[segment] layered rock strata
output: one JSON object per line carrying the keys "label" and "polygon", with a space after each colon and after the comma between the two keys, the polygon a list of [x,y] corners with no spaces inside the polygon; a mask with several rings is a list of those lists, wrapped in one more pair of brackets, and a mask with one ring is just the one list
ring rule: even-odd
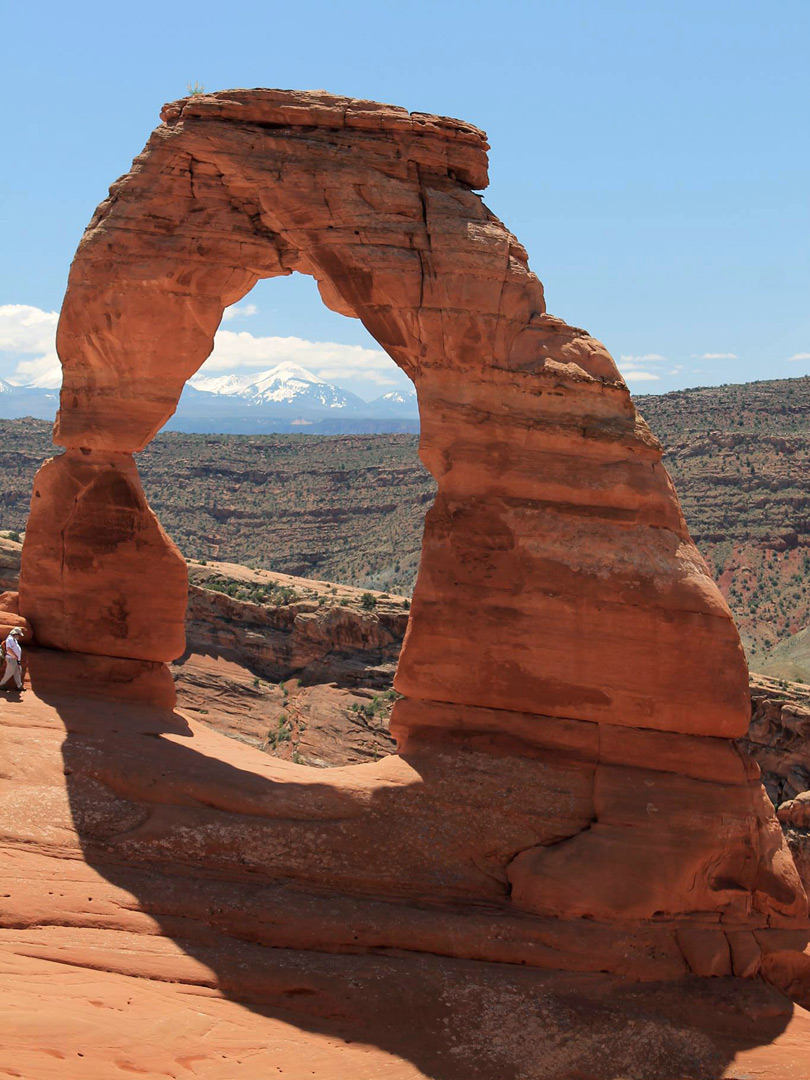
{"label": "layered rock strata", "polygon": [[[309,884],[272,874],[287,836],[286,861],[304,863],[307,832],[321,832],[324,852],[385,799],[396,801],[406,816],[368,824],[361,856],[371,871],[411,857],[432,820],[419,814],[412,790],[429,780],[401,759],[339,771],[328,784],[322,772],[278,761],[177,716],[139,705],[151,671],[144,662],[118,660],[121,691],[130,701],[115,700],[111,684],[94,687],[107,697],[78,697],[56,670],[37,674],[38,689],[0,705],[0,1056],[6,1075],[33,1080],[110,1080],[111,1076],[333,1080],[513,1080],[576,1080],[756,1077],[760,1080],[807,1080],[810,1014],[758,980],[681,978],[687,967],[678,948],[644,954],[631,928],[614,926],[612,965],[646,965],[666,981],[637,983],[617,975],[587,973],[595,947],[606,956],[604,930],[587,920],[528,919],[510,908],[509,899],[473,905],[383,899],[380,876],[375,897],[351,897],[325,884],[340,866],[336,850],[323,877],[312,863]],[[475,795],[477,776],[445,771],[438,762],[435,788],[453,816],[434,834],[449,867],[466,796]],[[490,784],[465,817],[493,815]],[[449,951],[474,956],[496,953],[505,964],[447,957]],[[61,654],[65,667],[85,665],[85,658]],[[496,781],[497,757],[481,756]],[[511,807],[514,822],[529,805]],[[344,848],[357,866],[359,851]]]}
{"label": "layered rock strata", "polygon": [[[598,341],[546,313],[542,289],[520,244],[480,200],[487,167],[485,136],[465,123],[329,95],[260,90],[200,96],[171,105],[130,173],[117,182],[87,228],[71,270],[57,341],[65,376],[54,440],[68,449],[38,474],[23,558],[20,603],[39,640],[57,648],[158,663],[181,652],[186,571],[143,499],[132,458],[172,414],[185,382],[209,355],[224,308],[244,296],[258,279],[299,271],[316,277],[326,305],[361,322],[417,385],[422,423],[420,455],[438,483],[396,684],[402,695],[392,721],[402,755],[349,782],[289,777],[237,802],[250,815],[277,819],[259,846],[232,817],[226,830],[198,806],[232,800],[181,774],[196,759],[154,740],[147,748],[178,776],[163,793],[151,774],[112,765],[94,779],[127,807],[168,799],[172,812],[154,812],[115,848],[115,860],[161,866],[168,858],[234,875],[246,865],[267,882],[282,879],[381,903],[355,947],[415,949],[635,973],[755,974],[764,951],[805,942],[808,904],[762,784],[730,744],[748,725],[747,672],[734,622],[689,536],[657,442],[637,413],[610,355]],[[459,919],[439,934],[413,912],[422,905],[450,905]],[[476,919],[477,906],[494,904],[509,926]],[[103,865],[110,847],[87,837],[87,851]],[[342,940],[346,924],[334,915],[332,933]],[[101,754],[81,760],[92,772]]]}
{"label": "layered rock strata", "polygon": [[760,675],[753,675],[751,684],[752,716],[750,728],[740,745],[757,763],[761,769],[763,782],[773,803],[778,807],[777,814],[800,877],[806,890],[810,890],[810,686]]}
{"label": "layered rock strata", "polygon": [[335,682],[342,686],[363,686],[379,690],[390,690],[408,621],[409,601],[404,597],[369,592],[370,604],[364,609],[361,591],[352,587],[242,567],[237,564],[209,562],[189,567],[190,584],[186,617],[187,649],[197,654],[221,655],[243,665],[263,679],[274,682],[294,678],[308,685]]}

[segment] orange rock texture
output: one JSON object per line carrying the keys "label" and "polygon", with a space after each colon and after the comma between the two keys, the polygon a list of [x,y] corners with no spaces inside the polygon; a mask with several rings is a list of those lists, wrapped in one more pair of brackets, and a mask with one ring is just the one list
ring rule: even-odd
{"label": "orange rock texture", "polygon": [[20,579],[20,603],[30,621],[39,628],[38,643],[70,651],[160,661],[170,661],[184,651],[184,628],[177,623],[176,611],[185,606],[188,586],[185,560],[166,535],[147,504],[132,455],[71,450],[47,462],[36,475]]}
{"label": "orange rock texture", "polygon": [[[392,720],[401,755],[340,786],[334,778],[279,783],[239,794],[239,813],[282,818],[248,843],[234,814],[213,824],[205,780],[189,780],[188,794],[155,777],[185,760],[154,739],[129,770],[113,754],[97,780],[129,807],[168,803],[117,847],[115,859],[155,865],[176,860],[234,875],[249,863],[262,880],[307,883],[353,900],[323,907],[293,943],[304,947],[320,918],[319,947],[348,948],[346,912],[375,897],[353,947],[425,950],[457,956],[638,975],[755,975],[763,953],[804,947],[808,902],[757,772],[731,745],[748,725],[747,669],[735,625],[688,533],[660,452],[604,345],[546,313],[542,289],[520,244],[476,193],[488,180],[484,133],[462,122],[319,93],[255,90],[199,96],[164,107],[162,125],[95,214],[72,266],[56,342],[65,373],[54,441],[68,449],[38,473],[23,558],[19,599],[39,641],[54,648],[150,662],[172,660],[182,649],[186,583],[181,559],[147,507],[132,459],[172,414],[185,382],[209,355],[224,308],[243,297],[258,279],[299,272],[315,276],[327,306],[358,319],[416,383],[422,420],[421,457],[438,482],[396,685],[403,695]],[[446,923],[422,906],[445,905]]]}
{"label": "orange rock texture", "polygon": [[[517,764],[512,783],[526,794],[509,821],[496,802],[498,777],[487,752],[447,775],[445,754],[324,771],[273,759],[190,720],[137,702],[151,673],[143,662],[117,661],[119,695],[91,657],[83,695],[60,680],[55,651],[39,650],[33,690],[0,705],[0,1073],[23,1080],[110,1080],[115,1077],[281,1080],[684,1080],[756,1077],[760,1080],[807,1080],[810,1013],[759,980],[676,978],[688,969],[674,942],[661,957],[627,926],[614,928],[611,965],[647,963],[652,982],[590,972],[597,951],[606,962],[604,930],[587,920],[530,920],[511,909],[507,895],[469,906],[439,897],[463,871],[476,872],[461,845],[477,842],[485,855],[488,840],[536,814],[544,787],[553,806],[553,767],[539,776],[532,758]],[[435,869],[423,901],[410,901],[387,883],[421,848],[434,851]],[[365,865],[371,895],[348,895],[334,880]],[[802,978],[784,951],[765,958],[783,983]],[[86,660],[63,653],[62,673]],[[436,802],[442,811],[437,828],[430,815]],[[506,964],[477,958],[495,952]]]}

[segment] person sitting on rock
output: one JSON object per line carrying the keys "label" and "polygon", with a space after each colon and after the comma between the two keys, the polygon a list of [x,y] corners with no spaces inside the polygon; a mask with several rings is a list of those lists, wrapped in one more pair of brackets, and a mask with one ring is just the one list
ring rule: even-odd
{"label": "person sitting on rock", "polygon": [[23,635],[24,631],[20,627],[16,627],[11,630],[4,643],[4,652],[6,665],[3,677],[0,681],[0,689],[5,689],[8,682],[13,678],[17,691],[23,690],[21,672],[22,652],[19,640]]}

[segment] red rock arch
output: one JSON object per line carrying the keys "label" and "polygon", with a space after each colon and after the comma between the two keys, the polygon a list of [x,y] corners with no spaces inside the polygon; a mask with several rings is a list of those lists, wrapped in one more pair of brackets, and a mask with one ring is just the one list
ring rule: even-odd
{"label": "red rock arch", "polygon": [[[747,716],[745,664],[735,627],[688,536],[658,445],[638,416],[608,352],[587,334],[545,314],[542,286],[528,267],[524,249],[474,192],[488,182],[484,134],[466,123],[328,95],[267,91],[231,91],[166,106],[161,126],[94,216],[74,259],[57,335],[65,378],[54,440],[68,449],[41,478],[64,489],[113,470],[130,509],[95,487],[82,487],[84,514],[92,498],[104,518],[132,516],[131,537],[107,551],[100,526],[98,550],[87,550],[92,536],[42,520],[35,497],[22,583],[23,604],[44,643],[69,649],[79,609],[87,610],[84,650],[165,661],[180,653],[185,587],[181,560],[148,519],[130,455],[145,446],[173,412],[185,382],[209,355],[224,308],[246,294],[258,279],[298,271],[315,276],[328,306],[357,318],[416,383],[422,419],[421,455],[440,487],[429,518],[410,631],[398,678],[401,691],[417,699],[711,734],[740,734]],[[117,559],[131,576],[162,585],[123,592],[113,580]]]}
{"label": "red rock arch", "polygon": [[[752,973],[759,962],[754,930],[804,926],[805,898],[760,785],[728,741],[748,727],[747,671],[731,615],[691,541],[657,443],[635,409],[611,357],[597,340],[545,313],[542,289],[521,246],[475,192],[486,185],[487,147],[482,132],[461,122],[318,93],[256,90],[196,97],[168,106],[147,147],[97,210],[73,262],[58,333],[64,381],[54,441],[68,449],[38,473],[23,556],[21,605],[42,644],[108,655],[165,662],[182,652],[186,566],[146,505],[132,458],[171,416],[185,382],[209,355],[224,308],[244,296],[258,279],[298,271],[315,276],[327,306],[358,318],[417,385],[422,425],[420,454],[438,483],[438,497],[427,518],[422,560],[396,686],[403,694],[393,718],[401,749],[434,744],[563,761],[573,787],[552,793],[543,838],[498,868],[516,906],[543,916],[650,921],[647,940],[675,941],[693,971]],[[657,793],[641,808],[632,785],[644,782]],[[736,945],[717,926],[721,915],[734,929]],[[554,800],[578,806],[570,822]]]}

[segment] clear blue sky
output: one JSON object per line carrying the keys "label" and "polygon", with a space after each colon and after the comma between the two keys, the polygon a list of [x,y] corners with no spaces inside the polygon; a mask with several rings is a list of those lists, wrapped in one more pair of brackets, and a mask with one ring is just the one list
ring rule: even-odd
{"label": "clear blue sky", "polygon": [[[810,130],[809,0],[636,2],[597,0],[466,2],[265,2],[119,5],[79,3],[3,3],[0,61],[4,75],[3,159],[0,181],[0,304],[59,310],[72,253],[94,208],[144,145],[164,101],[184,96],[187,83],[197,81],[210,90],[241,86],[319,88],[467,119],[487,130],[492,146],[488,204],[520,238],[546,288],[549,309],[605,341],[627,372],[642,372],[630,384],[635,392],[655,392],[683,386],[805,374],[810,370]],[[250,297],[258,312],[229,326],[249,333],[374,346],[359,324],[325,311],[308,280],[263,283]]]}

